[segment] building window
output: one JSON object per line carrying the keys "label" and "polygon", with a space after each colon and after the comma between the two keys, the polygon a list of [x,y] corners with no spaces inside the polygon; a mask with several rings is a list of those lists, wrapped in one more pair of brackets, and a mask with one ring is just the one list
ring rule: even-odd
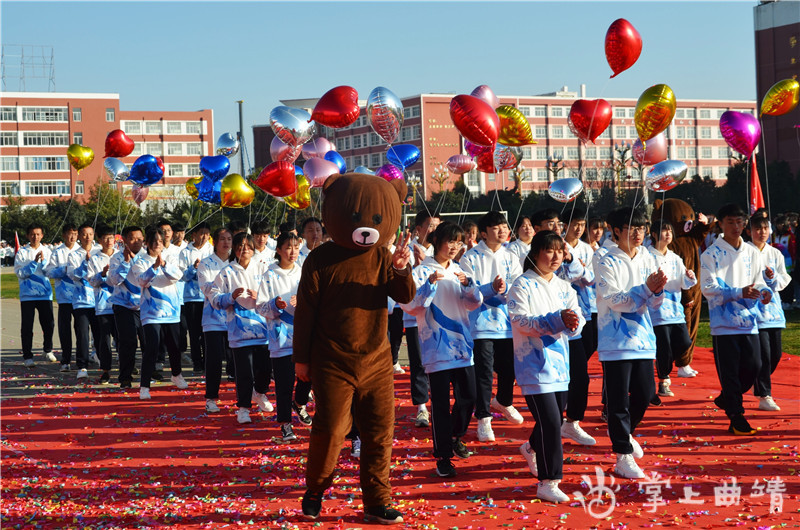
{"label": "building window", "polygon": [[710,147],[703,147],[701,150],[701,158],[706,159],[711,159],[713,155],[712,154],[712,148]]}
{"label": "building window", "polygon": [[22,121],[45,122],[67,122],[67,107],[22,107]]}
{"label": "building window", "polygon": [[700,128],[701,134],[701,138],[704,139],[711,139],[711,127],[702,127]]}
{"label": "building window", "polygon": [[346,136],[346,137],[337,138],[336,141],[337,150],[340,151],[345,151],[350,149],[350,136]]}
{"label": "building window", "polygon": [[5,146],[17,146],[18,142],[18,133],[15,131],[4,131],[0,133],[0,145]]}
{"label": "building window", "polygon": [[615,128],[615,138],[626,138],[627,136],[627,127],[623,126],[619,126]]}
{"label": "building window", "polygon": [[567,150],[567,154],[566,158],[572,160],[577,160],[579,157],[579,152],[578,147],[568,147]]}
{"label": "building window", "polygon": [[540,181],[548,181],[548,170],[545,168],[538,168],[537,171],[537,179]]}
{"label": "building window", "polygon": [[190,177],[198,176],[201,174],[199,166],[199,164],[187,164],[187,176]]}
{"label": "building window", "polygon": [[187,150],[187,155],[194,156],[198,156],[202,155],[202,144],[199,142],[195,142],[186,144]]}
{"label": "building window", "polygon": [[68,170],[69,168],[67,157],[49,156],[34,156],[25,158],[25,171],[57,171]]}
{"label": "building window", "polygon": [[181,122],[171,121],[172,122],[167,122],[167,134],[181,134],[182,131]]}
{"label": "building window", "polygon": [[15,156],[4,156],[0,158],[0,171],[7,172],[19,172],[19,158]]}
{"label": "building window", "polygon": [[709,178],[713,177],[713,168],[711,167],[702,167],[700,173],[701,177],[709,177]]}
{"label": "building window", "polygon": [[725,111],[726,113],[726,109],[718,109],[717,112],[717,119],[721,118],[724,113]]}
{"label": "building window", "polygon": [[552,151],[553,158],[558,159],[564,159],[564,148],[562,147],[554,147],[553,146]]}
{"label": "building window", "polygon": [[0,121],[17,121],[17,111],[16,107],[4,106],[0,108]]}
{"label": "building window", "polygon": [[172,142],[167,144],[167,151],[168,155],[182,155],[183,151],[183,143]]}
{"label": "building window", "polygon": [[612,148],[610,147],[600,147],[599,149],[600,159],[606,160],[611,159],[612,159]]}
{"label": "building window", "polygon": [[523,116],[528,117],[532,116],[531,115],[531,107],[529,106],[520,106],[519,109]]}
{"label": "building window", "polygon": [[69,146],[69,133],[65,131],[66,132],[23,132],[23,145],[28,146]]}
{"label": "building window", "polygon": [[729,149],[728,147],[718,147],[718,158],[721,159],[725,159],[729,158],[730,154]]}
{"label": "building window", "polygon": [[197,135],[201,134],[201,122],[197,121],[186,122],[186,134],[197,134]]}
{"label": "building window", "polygon": [[569,168],[568,170],[568,174],[570,178],[579,178],[580,174],[580,171],[576,168]]}
{"label": "building window", "polygon": [[374,153],[370,155],[370,167],[378,167],[380,166],[381,158],[380,153]]}
{"label": "building window", "polygon": [[695,119],[696,115],[696,110],[693,108],[689,108],[685,109],[685,117],[688,119]]}
{"label": "building window", "polygon": [[678,147],[677,151],[678,153],[678,159],[685,159],[686,157],[686,148],[684,147]]}
{"label": "building window", "polygon": [[381,139],[378,135],[373,132],[369,133],[370,142],[370,146],[375,146],[380,145],[381,141]]}
{"label": "building window", "polygon": [[405,118],[415,118],[420,116],[420,106],[418,105],[414,105],[416,106],[407,107],[403,109],[404,117]]}
{"label": "building window", "polygon": [[552,106],[554,107],[550,107],[550,113],[551,117],[563,117],[563,109],[562,107]]}
{"label": "building window", "polygon": [[547,138],[547,127],[543,125],[537,125],[535,128],[535,132],[536,138],[544,139]]}
{"label": "building window", "polygon": [[84,181],[80,180],[82,181],[76,181],[75,190],[75,195],[83,195],[84,193],[85,188]]}
{"label": "building window", "polygon": [[545,117],[546,115],[546,107],[544,106],[535,106],[533,109],[534,116],[537,117]]}
{"label": "building window", "polygon": [[528,146],[524,146],[526,147],[522,147],[522,159],[525,160],[532,160],[532,148]]}
{"label": "building window", "polygon": [[362,147],[362,137],[361,135],[357,135],[353,137],[353,149],[358,149]]}
{"label": "building window", "polygon": [[696,159],[697,157],[697,152],[696,147],[688,147],[687,150],[687,159]]}
{"label": "building window", "polygon": [[105,121],[108,122],[114,122],[115,120],[115,109],[113,108],[107,108],[105,111]]}
{"label": "building window", "polygon": [[626,116],[626,109],[624,108],[615,108],[614,111],[614,117],[617,118],[625,118]]}
{"label": "building window", "polygon": [[168,168],[168,176],[173,177],[180,177],[184,176],[184,169],[183,165],[179,164],[169,164],[167,170]]}
{"label": "building window", "polygon": [[710,119],[711,117],[711,110],[709,109],[700,109],[700,119]]}
{"label": "building window", "polygon": [[147,143],[146,145],[147,153],[156,156],[163,156],[163,147],[161,143]]}
{"label": "building window", "polygon": [[596,159],[597,157],[597,148],[595,147],[586,147],[584,150],[584,158],[587,159]]}
{"label": "building window", "polygon": [[564,136],[564,131],[563,126],[551,126],[551,137],[554,138],[563,138]]}
{"label": "building window", "polygon": [[135,121],[127,121],[122,123],[122,128],[124,132],[132,134],[141,134],[141,122]]}
{"label": "building window", "polygon": [[537,147],[536,150],[537,155],[537,159],[542,160],[546,160],[548,156],[547,149],[546,147]]}
{"label": "building window", "polygon": [[696,128],[694,127],[687,127],[686,130],[686,135],[687,139],[695,139],[696,137]]}
{"label": "building window", "polygon": [[629,134],[628,138],[634,138],[634,139],[638,138],[638,133],[635,126],[631,126],[628,130],[628,134]]}
{"label": "building window", "polygon": [[143,153],[142,143],[135,143],[134,146],[132,153],[131,151],[131,156],[141,156]]}
{"label": "building window", "polygon": [[677,139],[683,139],[687,136],[686,135],[685,127],[678,127],[676,128],[677,134]]}
{"label": "building window", "polygon": [[73,133],[73,139],[72,143],[82,145],[83,143],[83,136],[82,132],[75,132],[77,133]]}
{"label": "building window", "polygon": [[608,127],[597,137],[599,138],[603,138],[610,139],[611,135],[611,129],[612,128]]}
{"label": "building window", "polygon": [[5,196],[16,196],[20,195],[19,191],[20,187],[18,182],[2,182],[0,185],[0,195]]}
{"label": "building window", "polygon": [[585,179],[588,180],[597,180],[597,169],[595,168],[587,168],[585,172]]}
{"label": "building window", "polygon": [[82,119],[82,109],[80,108],[73,108],[72,111],[72,120],[75,122],[80,122]]}
{"label": "building window", "polygon": [[161,134],[161,123],[158,121],[146,121],[145,124],[145,134]]}
{"label": "building window", "polygon": [[30,181],[25,183],[25,195],[66,195],[70,193],[70,185],[69,181]]}

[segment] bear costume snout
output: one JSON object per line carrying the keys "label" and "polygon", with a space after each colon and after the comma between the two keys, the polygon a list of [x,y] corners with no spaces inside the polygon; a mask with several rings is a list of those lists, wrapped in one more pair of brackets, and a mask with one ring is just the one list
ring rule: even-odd
{"label": "bear costume snout", "polygon": [[353,231],[352,236],[353,242],[360,247],[369,247],[377,243],[380,237],[379,231],[373,228],[367,227],[358,227]]}

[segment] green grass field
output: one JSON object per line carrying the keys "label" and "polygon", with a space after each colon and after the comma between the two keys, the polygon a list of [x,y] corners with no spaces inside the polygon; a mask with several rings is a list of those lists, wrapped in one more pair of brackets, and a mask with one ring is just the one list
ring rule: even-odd
{"label": "green grass field", "polygon": [[[784,352],[794,355],[800,355],[800,310],[794,309],[786,312],[787,322],[787,326],[782,335],[783,348]],[[0,298],[18,298],[18,282],[16,276],[11,272],[0,273]],[[698,332],[698,346],[702,347],[711,348],[712,344],[707,311],[704,305],[704,309],[701,315],[701,323]]]}

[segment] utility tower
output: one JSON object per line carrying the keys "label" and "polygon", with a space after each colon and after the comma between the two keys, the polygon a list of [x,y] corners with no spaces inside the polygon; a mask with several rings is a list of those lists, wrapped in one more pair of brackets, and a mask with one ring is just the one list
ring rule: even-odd
{"label": "utility tower", "polygon": [[[1,53],[0,64],[3,91],[12,91],[25,92],[29,90],[34,91],[55,92],[56,88],[55,81],[55,71],[54,50],[52,46],[32,45],[3,44]],[[33,82],[32,86],[28,87],[28,82]]]}

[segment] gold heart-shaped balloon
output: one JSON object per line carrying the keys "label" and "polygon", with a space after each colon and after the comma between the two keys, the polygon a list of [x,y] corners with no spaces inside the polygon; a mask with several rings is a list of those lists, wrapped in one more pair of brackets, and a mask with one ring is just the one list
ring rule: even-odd
{"label": "gold heart-shaped balloon", "polygon": [[306,208],[311,204],[310,191],[310,184],[304,174],[296,174],[297,190],[294,194],[284,197],[284,202],[294,209],[301,210]]}
{"label": "gold heart-shaped balloon", "polygon": [[533,140],[531,128],[527,118],[523,115],[521,111],[510,105],[504,105],[497,108],[496,112],[500,121],[500,134],[498,139],[498,143],[508,146],[517,146],[528,145],[538,143]]}
{"label": "gold heart-shaped balloon", "polygon": [[195,200],[197,200],[199,195],[199,191],[197,190],[196,185],[202,181],[203,177],[193,177],[188,179],[185,185],[185,188],[188,194]]}
{"label": "gold heart-shaped balloon", "polygon": [[67,156],[70,163],[77,171],[78,173],[93,162],[94,158],[94,153],[92,149],[78,144],[71,144],[67,150]]}
{"label": "gold heart-shaped balloon", "polygon": [[231,208],[242,208],[249,205],[253,201],[255,193],[254,189],[250,186],[240,174],[232,173],[223,178],[221,182],[220,192],[221,206]]}

